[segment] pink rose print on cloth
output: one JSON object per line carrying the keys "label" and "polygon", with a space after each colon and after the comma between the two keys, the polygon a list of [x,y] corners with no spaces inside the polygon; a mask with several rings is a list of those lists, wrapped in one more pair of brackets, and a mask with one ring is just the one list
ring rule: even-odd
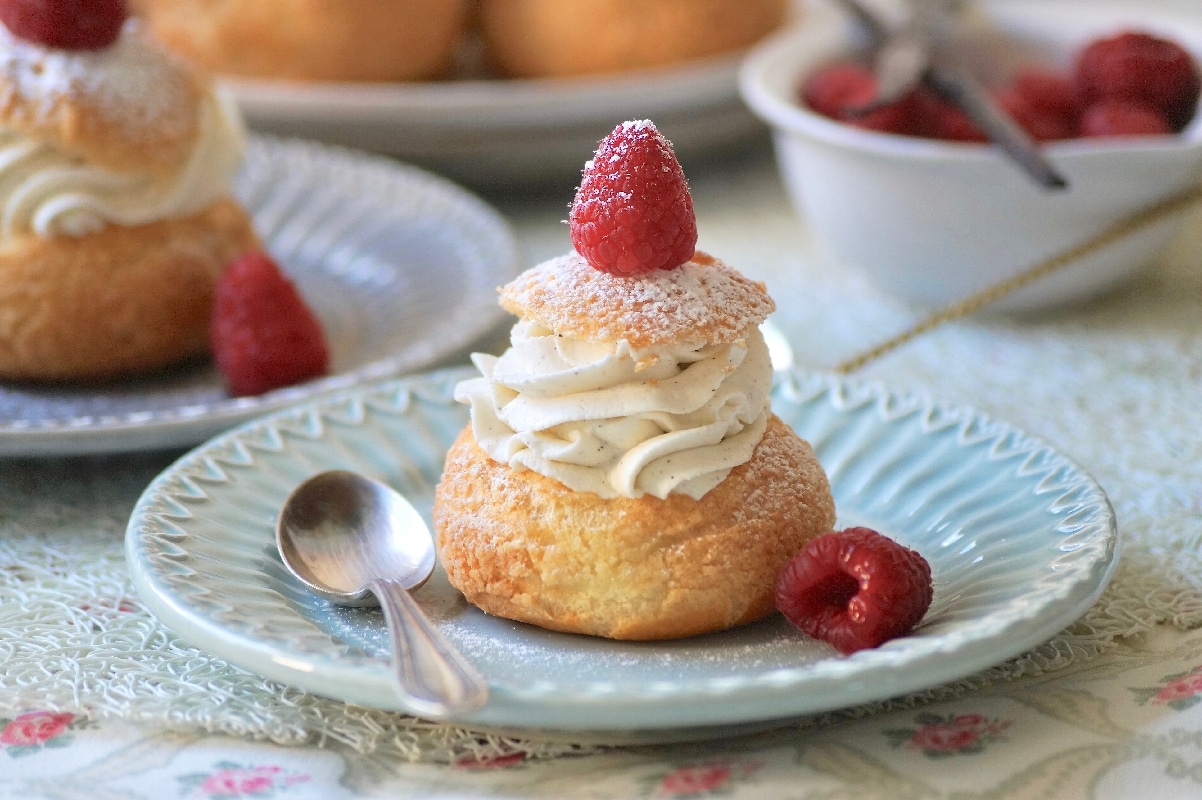
{"label": "pink rose print on cloth", "polygon": [[284,770],[281,766],[271,765],[248,766],[226,761],[215,763],[212,771],[178,776],[181,787],[181,796],[224,800],[232,798],[269,798],[310,780],[310,776]]}
{"label": "pink rose print on cloth", "polygon": [[1202,664],[1188,672],[1173,674],[1162,678],[1158,687],[1130,688],[1140,705],[1164,705],[1177,711],[1183,711],[1202,701]]}
{"label": "pink rose print on cloth", "polygon": [[72,740],[71,732],[89,726],[85,720],[76,718],[74,714],[46,711],[35,711],[22,714],[14,718],[0,718],[0,746],[9,757],[21,757],[31,755],[40,751],[44,748],[59,748],[68,746]]}
{"label": "pink rose print on cloth", "polygon": [[888,730],[884,731],[894,747],[902,747],[921,751],[926,757],[941,758],[959,755],[970,755],[982,752],[990,745],[1004,739],[1003,733],[1013,724],[1012,720],[992,719],[976,714],[969,714],[941,716],[930,714],[921,714],[915,718],[917,726],[913,728]]}
{"label": "pink rose print on cloth", "polygon": [[717,796],[730,793],[739,782],[748,778],[763,766],[762,762],[756,761],[743,762],[723,760],[712,761],[680,767],[654,777],[652,796],[677,800]]}

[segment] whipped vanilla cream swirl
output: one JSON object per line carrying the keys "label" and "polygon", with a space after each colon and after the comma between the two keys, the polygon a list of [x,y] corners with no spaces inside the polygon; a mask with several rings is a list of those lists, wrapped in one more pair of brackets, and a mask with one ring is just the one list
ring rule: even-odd
{"label": "whipped vanilla cream swirl", "polygon": [[634,350],[627,342],[598,343],[561,336],[536,323],[522,319],[511,330],[511,346],[499,357],[475,353],[473,360],[483,376],[459,383],[454,398],[470,405],[473,433],[478,444],[491,458],[512,468],[533,470],[578,491],[591,491],[604,498],[654,496],[662,499],[675,492],[698,499],[721,482],[733,468],[750,460],[768,422],[772,371],[768,350],[757,327],[730,344],[685,343]]}
{"label": "whipped vanilla cream swirl", "polygon": [[[241,118],[231,98],[210,85],[201,96],[198,134],[190,155],[174,170],[114,171],[83,162],[80,157],[20,131],[0,126],[0,241],[22,235],[35,234],[42,237],[87,235],[109,224],[131,226],[195,215],[227,195],[245,152],[246,134]],[[40,92],[39,82],[54,91],[74,80],[104,81],[109,102],[129,105],[131,114],[146,113],[146,124],[154,124],[154,73],[159,57],[138,37],[124,34],[117,45],[97,53],[61,53],[14,40],[0,42],[11,49],[5,65],[19,76],[24,92]]]}

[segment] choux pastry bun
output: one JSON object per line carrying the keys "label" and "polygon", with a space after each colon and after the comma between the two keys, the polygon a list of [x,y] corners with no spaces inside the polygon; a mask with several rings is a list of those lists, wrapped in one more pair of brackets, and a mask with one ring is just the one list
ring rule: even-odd
{"label": "choux pastry bun", "polygon": [[449,69],[468,16],[467,0],[133,0],[133,7],[165,44],[211,72],[233,76],[311,81],[413,81],[441,77]]}
{"label": "choux pastry bun", "polygon": [[789,0],[548,0],[481,0],[478,11],[480,30],[487,58],[501,73],[510,77],[557,77],[599,74],[663,66],[744,49],[784,24],[789,11]]}
{"label": "choux pastry bun", "polygon": [[440,558],[452,582],[470,602],[489,613],[555,630],[628,640],[670,639],[724,629],[763,618],[774,610],[772,586],[779,569],[811,539],[832,529],[834,510],[826,478],[809,445],[773,416],[753,456],[698,500],[682,494],[605,499],[588,492],[573,491],[560,482],[529,470],[517,471],[488,457],[475,442],[470,427],[464,430],[448,454],[436,508]]}
{"label": "choux pastry bun", "polygon": [[201,75],[148,41],[136,22],[126,22],[115,41],[100,48],[70,50],[21,39],[0,25],[0,379],[61,381],[98,379],[155,369],[207,351],[210,301],[217,277],[230,260],[258,243],[251,221],[231,195],[232,179],[242,159],[245,136],[235,109]]}

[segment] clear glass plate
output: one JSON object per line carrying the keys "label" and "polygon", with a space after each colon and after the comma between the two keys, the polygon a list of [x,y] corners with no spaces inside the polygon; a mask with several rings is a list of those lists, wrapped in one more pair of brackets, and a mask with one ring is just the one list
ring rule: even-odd
{"label": "clear glass plate", "polygon": [[431,367],[460,354],[507,320],[497,303],[495,288],[516,276],[520,265],[513,233],[501,215],[477,197],[446,180],[391,160],[301,141],[254,138],[234,191],[251,213],[263,241],[294,280],[321,320],[332,350],[332,374],[322,379],[255,397],[229,398],[212,363],[205,359],[139,379],[76,387],[0,383],[0,455],[80,454],[193,445],[254,416],[328,392]]}
{"label": "clear glass plate", "polygon": [[[867,524],[924,554],[933,567],[935,598],[923,622],[912,634],[846,658],[800,633],[778,616],[734,630],[670,642],[623,642],[552,632],[482,614],[463,600],[440,571],[414,595],[440,628],[484,672],[493,691],[488,706],[455,722],[474,727],[582,741],[657,742],[726,734],[914,691],[963,677],[1044,642],[1081,615],[1103,590],[1116,564],[1118,540],[1114,515],[1103,491],[1085,472],[1046,444],[984,415],[831,378],[782,371],[774,391],[774,411],[813,444],[832,481],[841,525]],[[466,409],[452,401],[452,386],[467,373],[454,370],[371,386],[248,424],[191,452],[151,483],[132,513],[125,548],[135,586],[151,611],[189,642],[250,671],[315,693],[375,708],[405,710],[392,689],[382,617],[377,610],[340,609],[310,595],[283,568],[274,547],[274,518],[288,491],[311,474],[333,468],[358,470],[396,486],[428,517],[446,449],[466,421]]]}

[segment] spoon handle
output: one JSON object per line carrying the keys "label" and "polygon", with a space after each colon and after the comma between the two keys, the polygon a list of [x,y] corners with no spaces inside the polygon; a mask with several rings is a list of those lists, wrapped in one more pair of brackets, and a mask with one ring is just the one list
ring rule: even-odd
{"label": "spoon handle", "polygon": [[377,579],[371,582],[371,589],[381,603],[393,650],[393,662],[400,692],[408,709],[418,716],[435,719],[473,711],[484,705],[488,697],[488,685],[484,678],[434,626],[401,583],[386,579]]}

